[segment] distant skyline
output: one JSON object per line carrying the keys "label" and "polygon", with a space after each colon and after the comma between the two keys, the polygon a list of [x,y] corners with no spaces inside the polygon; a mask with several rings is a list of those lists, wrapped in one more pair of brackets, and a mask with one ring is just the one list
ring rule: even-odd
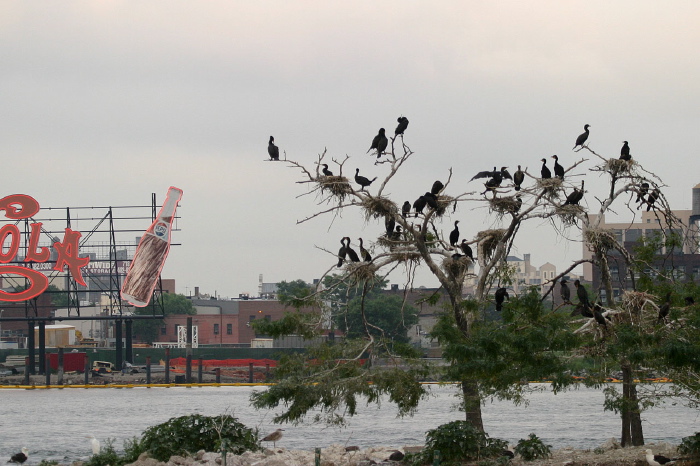
{"label": "distant skyline", "polygon": [[[3,195],[26,192],[45,206],[147,205],[153,192],[161,202],[170,185],[182,188],[179,228],[162,276],[176,279],[178,292],[195,289],[225,297],[257,292],[259,274],[265,282],[318,278],[334,264],[334,256],[321,250],[336,251],[342,235],[374,241],[384,226],[349,210],[341,218],[323,217],[296,224],[318,208],[299,179],[299,170],[266,161],[270,134],[285,155],[310,167],[324,149],[334,158],[351,157],[345,170],[380,177],[387,172],[365,153],[380,126],[392,134],[400,114],[411,120],[404,140],[416,153],[386,191],[400,204],[426,191],[436,179],[446,180],[450,167],[454,177],[448,194],[484,189],[470,177],[497,164],[516,171],[518,163],[537,174],[541,158],[557,154],[565,168],[585,157],[577,172],[585,175],[587,193],[582,205],[594,207],[603,182],[599,174],[587,171],[595,160],[571,149],[584,124],[591,124],[590,147],[608,157],[618,157],[623,140],[629,141],[632,156],[666,183],[664,192],[674,209],[690,209],[692,188],[700,182],[694,136],[699,125],[700,61],[698,57],[700,4],[689,1],[464,1],[250,2],[232,1],[187,2],[177,1],[127,1],[5,2],[0,5],[0,122],[0,151],[4,170]],[[580,231],[571,227],[560,237],[546,221],[524,227],[511,255],[530,253],[534,264],[554,263],[560,270],[581,255]],[[495,224],[484,208],[463,204],[442,223],[444,233],[459,219],[462,237],[472,238],[480,230]],[[413,285],[437,286],[430,273],[420,273]],[[399,273],[392,273],[389,282],[405,284]],[[620,206],[619,217],[631,219],[633,214]]]}

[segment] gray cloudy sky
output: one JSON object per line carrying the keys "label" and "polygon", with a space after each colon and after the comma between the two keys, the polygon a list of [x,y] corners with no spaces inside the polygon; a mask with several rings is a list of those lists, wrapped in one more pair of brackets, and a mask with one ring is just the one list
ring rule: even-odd
{"label": "gray cloudy sky", "polygon": [[[34,196],[43,207],[147,204],[153,191],[162,200],[170,184],[183,189],[180,228],[163,275],[177,280],[178,293],[196,287],[225,297],[257,292],[258,274],[267,282],[317,278],[335,259],[314,246],[336,249],[341,236],[376,238],[384,227],[349,212],[333,223],[330,216],[297,226],[296,221],[316,210],[311,196],[297,198],[307,187],[296,183],[299,171],[264,161],[270,134],[288,157],[310,165],[325,147],[334,157],[352,156],[345,169],[374,177],[387,172],[365,153],[379,126],[392,133],[400,114],[411,120],[404,141],[417,153],[388,190],[399,203],[414,199],[454,169],[450,194],[483,188],[467,181],[476,173],[496,165],[526,166],[536,174],[542,157],[557,154],[565,167],[584,155],[570,151],[585,122],[591,125],[590,147],[608,156],[618,156],[622,140],[629,140],[633,156],[670,186],[664,191],[674,208],[690,208],[690,189],[700,182],[696,162],[700,69],[700,3],[693,1],[624,0],[548,1],[369,1],[343,2],[315,1],[168,1],[4,2],[0,4],[0,152],[4,167],[3,195],[20,192]],[[551,234],[546,223],[525,228],[513,254],[531,253],[534,265],[551,262],[560,267],[580,256],[581,244]],[[491,223],[485,211],[465,204],[444,225],[447,232],[455,219],[468,238]],[[593,206],[598,174],[587,174],[588,202]],[[416,285],[434,286],[428,274],[419,276]]]}

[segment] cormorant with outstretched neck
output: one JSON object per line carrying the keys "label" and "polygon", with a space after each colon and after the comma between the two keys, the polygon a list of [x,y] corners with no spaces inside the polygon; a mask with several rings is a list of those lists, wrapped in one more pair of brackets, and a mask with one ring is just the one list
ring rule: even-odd
{"label": "cormorant with outstretched neck", "polygon": [[551,171],[546,165],[546,159],[544,158],[541,160],[543,163],[541,170],[541,178],[544,179],[550,179],[551,177]]}
{"label": "cormorant with outstretched neck", "polygon": [[366,262],[371,262],[372,258],[368,251],[364,248],[363,243],[363,239],[359,237],[359,242],[360,252],[362,259]]}
{"label": "cormorant with outstretched neck", "polygon": [[578,146],[584,147],[584,144],[588,138],[589,134],[589,129],[590,125],[586,124],[585,126],[584,124],[584,133],[582,133],[577,137],[575,145],[573,149],[571,150],[575,150]]}
{"label": "cormorant with outstretched neck", "polygon": [[350,247],[350,239],[351,238],[347,237],[347,243],[346,248],[348,257],[349,257],[352,262],[360,262],[359,256],[358,255],[356,251]]}
{"label": "cormorant with outstretched neck", "polygon": [[623,145],[621,149],[621,153],[619,159],[627,161],[631,160],[630,148],[628,144],[628,141],[623,141]]}
{"label": "cormorant with outstretched neck", "polygon": [[388,140],[385,134],[385,129],[380,127],[378,134],[374,137],[370,148],[367,152],[369,153],[371,150],[376,149],[377,151],[377,158],[381,157],[382,153],[386,150],[388,144]]}
{"label": "cormorant with outstretched neck", "polygon": [[458,226],[459,220],[454,221],[454,228],[451,232],[449,236],[450,245],[452,246],[456,246],[457,242],[459,239],[459,231]]}
{"label": "cormorant with outstretched neck", "polygon": [[359,168],[356,168],[356,173],[354,178],[356,183],[360,185],[363,191],[365,187],[370,186],[372,182],[373,182],[378,178],[376,177],[371,180],[363,176],[359,176]]}
{"label": "cormorant with outstretched neck", "polygon": [[582,184],[580,190],[575,187],[573,191],[568,195],[566,200],[563,205],[577,205],[582,199],[584,192],[584,184],[585,180],[582,180]]}
{"label": "cormorant with outstretched neck", "polygon": [[346,237],[342,237],[344,238],[341,238],[341,248],[339,249],[338,256],[338,262],[337,267],[341,267],[343,264],[347,255],[347,248],[345,244]]}
{"label": "cormorant with outstretched neck", "polygon": [[500,287],[502,288],[497,289],[495,293],[496,311],[501,311],[504,300],[507,298],[509,299],[509,295],[506,288]]}
{"label": "cormorant with outstretched neck", "polygon": [[430,192],[435,195],[438,195],[440,192],[444,187],[443,183],[441,181],[437,180],[433,183],[433,184]]}
{"label": "cormorant with outstretched neck", "polygon": [[268,153],[271,159],[272,160],[279,161],[279,149],[274,143],[274,137],[270,136],[268,147]]}
{"label": "cormorant with outstretched neck", "polygon": [[328,169],[328,165],[326,164],[322,164],[323,167],[322,172],[325,176],[333,176],[333,173]]}
{"label": "cormorant with outstretched neck", "polygon": [[406,130],[409,123],[409,121],[406,117],[402,116],[400,116],[397,120],[399,124],[398,125],[395,130],[395,136],[402,135],[403,135],[405,130]]}
{"label": "cormorant with outstretched neck", "polygon": [[402,217],[405,218],[410,214],[411,207],[411,203],[409,201],[405,201],[403,205],[402,206]]}
{"label": "cormorant with outstretched neck", "polygon": [[517,191],[521,190],[521,185],[524,181],[524,173],[521,169],[521,165],[518,165],[518,170],[514,173],[513,177],[513,181],[515,188],[513,188]]}
{"label": "cormorant with outstretched neck", "polygon": [[671,291],[667,292],[666,297],[664,303],[660,306],[659,310],[658,319],[659,322],[663,321],[664,323],[666,320],[666,318],[669,314],[670,311]]}
{"label": "cormorant with outstretched neck", "polygon": [[565,278],[561,280],[560,285],[560,295],[564,304],[571,304],[570,298],[571,294],[570,288],[569,288],[567,284],[568,282]]}
{"label": "cormorant with outstretched neck", "polygon": [[419,213],[423,213],[423,211],[427,203],[425,196],[421,196],[413,203],[413,207],[415,210],[415,217],[417,217]]}
{"label": "cormorant with outstretched neck", "polygon": [[553,169],[554,169],[554,173],[556,177],[562,180],[564,179],[564,174],[565,172],[563,166],[561,166],[558,162],[558,156],[556,155],[551,156],[553,157],[555,161]]}
{"label": "cormorant with outstretched neck", "polygon": [[467,240],[465,239],[464,238],[460,244],[460,247],[466,256],[468,257],[473,261],[474,261],[473,252],[471,247],[467,244]]}

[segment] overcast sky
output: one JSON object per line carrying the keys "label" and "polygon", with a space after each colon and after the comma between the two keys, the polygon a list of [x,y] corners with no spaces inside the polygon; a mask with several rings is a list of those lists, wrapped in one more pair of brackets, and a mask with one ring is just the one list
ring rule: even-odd
{"label": "overcast sky", "polygon": [[[404,140],[416,153],[387,190],[398,203],[415,198],[454,169],[450,195],[483,188],[470,177],[495,165],[522,166],[537,174],[541,158],[557,154],[566,167],[585,154],[570,151],[584,124],[591,124],[590,148],[616,158],[623,140],[629,140],[633,156],[667,183],[664,192],[675,209],[690,209],[692,187],[700,182],[696,159],[700,82],[700,4],[696,1],[621,0],[551,1],[236,1],[170,1],[0,2],[0,153],[3,165],[3,194],[22,193],[34,196],[43,207],[149,204],[153,192],[161,202],[171,184],[185,191],[178,212],[182,219],[163,276],[176,279],[178,292],[191,293],[194,286],[226,298],[257,291],[259,273],[266,282],[317,278],[335,259],[316,247],[337,250],[341,236],[376,238],[384,227],[348,210],[340,221],[326,216],[298,226],[296,221],[316,211],[314,200],[297,181],[300,173],[282,163],[265,162],[270,134],[287,157],[311,165],[326,147],[333,158],[351,157],[345,168],[372,177],[387,173],[365,153],[380,126],[392,134],[400,114],[411,120]],[[570,230],[568,238],[555,236],[546,222],[523,229],[513,254],[531,253],[534,266],[550,261],[561,268],[582,254],[578,231]],[[443,224],[446,232],[457,219],[464,238],[494,224],[485,210],[463,205]],[[598,174],[586,174],[588,205],[594,205]],[[421,274],[415,285],[436,286],[429,274]]]}

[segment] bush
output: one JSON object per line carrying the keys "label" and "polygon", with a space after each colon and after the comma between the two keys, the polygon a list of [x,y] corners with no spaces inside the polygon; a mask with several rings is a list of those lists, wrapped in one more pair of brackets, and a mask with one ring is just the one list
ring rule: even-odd
{"label": "bush", "polygon": [[107,439],[104,446],[100,450],[99,454],[94,454],[91,458],[84,463],[84,466],[119,466],[127,463],[117,454],[113,446],[114,439]]}
{"label": "bush", "polygon": [[679,452],[684,455],[688,455],[694,457],[700,457],[700,432],[696,432],[693,436],[685,437],[682,440],[678,448]]}
{"label": "bush", "polygon": [[148,451],[152,457],[161,461],[168,461],[171,456],[193,454],[202,449],[211,452],[220,451],[223,443],[229,453],[240,454],[246,451],[259,451],[258,440],[258,431],[248,428],[231,415],[223,415],[212,417],[195,414],[170,419],[166,422],[146,429],[138,447],[139,451]]}
{"label": "bush", "polygon": [[515,447],[515,453],[521,456],[526,461],[531,461],[537,459],[541,459],[548,458],[551,454],[551,445],[545,445],[534,433],[530,433],[528,439],[521,439]]}
{"label": "bush", "polygon": [[453,421],[426,432],[426,443],[425,447],[416,459],[421,462],[431,462],[436,451],[440,451],[443,464],[458,463],[462,461],[473,461],[488,458],[495,458],[501,456],[503,451],[507,448],[507,442],[499,439],[489,439],[487,434],[477,429],[465,421]]}

